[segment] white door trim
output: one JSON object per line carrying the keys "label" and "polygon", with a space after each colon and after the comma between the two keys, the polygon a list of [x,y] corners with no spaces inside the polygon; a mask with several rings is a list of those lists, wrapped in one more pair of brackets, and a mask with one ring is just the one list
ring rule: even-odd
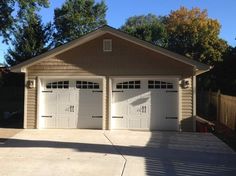
{"label": "white door trim", "polygon": [[[69,79],[102,79],[102,82],[104,82],[104,78],[106,77],[103,76],[38,76],[37,79],[37,105],[36,109],[37,113],[36,122],[36,128],[39,129],[43,129],[41,123],[40,125],[41,119],[42,107],[40,106],[42,99],[40,95],[41,95],[42,87],[42,80],[59,79],[66,79],[64,78]],[[104,104],[103,105],[104,107]]]}

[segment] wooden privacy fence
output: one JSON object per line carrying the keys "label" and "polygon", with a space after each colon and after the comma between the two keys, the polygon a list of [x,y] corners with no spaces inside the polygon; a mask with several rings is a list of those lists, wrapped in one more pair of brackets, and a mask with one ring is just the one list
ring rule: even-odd
{"label": "wooden privacy fence", "polygon": [[216,92],[212,92],[210,91],[208,92],[199,92],[197,95],[197,112],[200,116],[204,116],[211,120],[215,120],[225,125],[231,129],[236,131],[236,98],[235,96],[231,96],[225,95],[220,93],[220,91]]}
{"label": "wooden privacy fence", "polygon": [[236,97],[225,95],[219,94],[217,97],[217,101],[218,101],[217,105],[218,105],[217,109],[218,109],[217,115],[217,119],[222,123],[233,130],[236,130]]}

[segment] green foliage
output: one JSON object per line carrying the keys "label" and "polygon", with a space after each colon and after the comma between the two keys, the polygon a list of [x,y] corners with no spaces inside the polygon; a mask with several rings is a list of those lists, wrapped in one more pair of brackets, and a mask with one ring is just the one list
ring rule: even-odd
{"label": "green foliage", "polygon": [[158,17],[152,14],[147,14],[149,15],[134,16],[129,18],[121,28],[121,30],[129,34],[141,39],[163,47],[166,47],[167,45],[167,35],[164,24],[163,23],[163,17]]}
{"label": "green foliage", "polygon": [[[48,7],[49,3],[48,0],[1,0],[0,7],[0,32],[0,36],[3,36],[4,38],[4,42],[8,42],[12,33],[16,26],[15,25],[16,23],[20,23],[21,21],[26,20],[30,18],[34,15],[34,13],[40,9],[40,7]],[[18,7],[17,9],[16,11],[16,6]],[[15,15],[12,13],[15,12]]]}
{"label": "green foliage", "polygon": [[14,40],[13,39],[11,40],[13,47],[13,48],[8,49],[8,53],[5,55],[5,59],[8,65],[12,66],[42,53],[46,51],[51,48],[51,43],[50,43],[52,35],[51,36],[52,30],[52,28],[50,23],[46,24],[48,25],[43,25],[40,16],[39,16],[35,14],[32,18],[28,18],[30,19],[23,21],[25,22],[16,28],[18,29],[13,32]]}
{"label": "green foliage", "polygon": [[7,31],[12,30],[12,27],[14,20],[13,16],[10,14],[14,11],[13,6],[13,1],[6,0],[2,0],[2,2],[0,4],[0,25],[1,23],[0,28],[0,37],[1,35],[6,38],[10,37],[9,36],[9,32]]}
{"label": "green foliage", "polygon": [[171,50],[179,53],[199,61],[209,64],[213,64],[216,62],[221,60],[223,54],[226,50],[228,46],[226,42],[219,38],[220,29],[221,27],[218,21],[213,19],[209,18],[206,10],[202,11],[198,8],[194,8],[190,10],[182,6],[179,10],[173,11],[170,14],[166,19],[165,24],[166,24],[166,28],[168,35],[168,48]]}
{"label": "green foliage", "polygon": [[230,47],[227,51],[223,57],[223,62],[220,62],[216,64],[212,70],[208,73],[205,75],[208,75],[209,84],[207,88],[216,91],[219,89],[220,89],[222,93],[236,96],[236,73],[235,69],[236,61],[236,47],[234,48]]}
{"label": "green foliage", "polygon": [[54,23],[56,30],[56,34],[55,32],[54,36],[56,43],[56,45],[60,45],[64,43],[68,42],[81,36],[107,23],[105,17],[107,8],[104,1],[97,3],[96,4],[94,0],[66,0],[66,1],[61,8],[58,8],[54,10]]}

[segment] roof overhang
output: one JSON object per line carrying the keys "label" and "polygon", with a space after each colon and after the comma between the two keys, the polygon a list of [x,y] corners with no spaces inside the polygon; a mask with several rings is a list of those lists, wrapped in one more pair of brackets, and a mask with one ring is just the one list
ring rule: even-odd
{"label": "roof overhang", "polygon": [[184,63],[193,67],[195,75],[198,75],[208,71],[211,69],[211,66],[204,64],[186,57],[157,46],[129,35],[121,31],[106,25],[77,39],[60,46],[53,49],[40,55],[30,59],[12,67],[10,71],[17,72],[26,72],[27,68],[44,60],[62,53],[80,45],[81,45],[94,39],[105,34],[110,34],[123,39],[129,41],[145,48],[164,55],[177,61]]}

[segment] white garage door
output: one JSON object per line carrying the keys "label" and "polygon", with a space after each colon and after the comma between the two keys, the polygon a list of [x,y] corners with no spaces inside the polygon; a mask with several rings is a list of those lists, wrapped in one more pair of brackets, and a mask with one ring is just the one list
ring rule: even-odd
{"label": "white garage door", "polygon": [[111,129],[136,129],[159,130],[178,130],[178,86],[177,88],[178,79],[113,79],[112,86],[112,110]]}
{"label": "white garage door", "polygon": [[42,89],[40,105],[40,127],[45,128],[93,128],[102,129],[102,79],[83,79],[69,80],[63,79],[65,80],[42,80]]}

